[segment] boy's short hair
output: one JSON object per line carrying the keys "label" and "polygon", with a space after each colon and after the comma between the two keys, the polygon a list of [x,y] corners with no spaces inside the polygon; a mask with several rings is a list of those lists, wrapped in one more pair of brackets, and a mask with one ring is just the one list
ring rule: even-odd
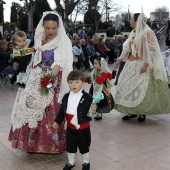
{"label": "boy's short hair", "polygon": [[15,42],[17,36],[23,38],[23,37],[27,37],[25,32],[23,31],[19,31],[15,32],[15,33],[12,38],[12,42]]}
{"label": "boy's short hair", "polygon": [[14,34],[14,38],[16,36],[22,37],[26,37],[26,33],[23,31],[18,31]]}
{"label": "boy's short hair", "polygon": [[85,76],[83,72],[79,70],[74,70],[70,72],[67,78],[67,82],[69,82],[71,80],[82,80],[84,83],[85,79]]}

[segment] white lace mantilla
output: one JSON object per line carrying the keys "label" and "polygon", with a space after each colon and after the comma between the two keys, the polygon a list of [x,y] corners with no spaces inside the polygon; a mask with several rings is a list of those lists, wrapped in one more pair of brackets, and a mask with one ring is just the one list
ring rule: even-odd
{"label": "white lace mantilla", "polygon": [[39,92],[40,82],[40,78],[42,75],[42,68],[41,70],[38,66],[37,68],[31,70],[31,73],[28,81],[27,82],[25,89],[23,89],[19,88],[15,101],[12,113],[12,118],[11,116],[12,121],[12,125],[13,129],[14,130],[21,127],[27,123],[28,123],[29,127],[31,128],[35,128],[37,125],[37,121],[41,121],[45,115],[45,109],[52,101],[53,97],[53,93],[51,91],[48,96],[44,95],[46,96],[41,95],[40,90]]}
{"label": "white lace mantilla", "polygon": [[119,105],[122,105],[126,107],[135,107],[139,105],[143,100],[145,96],[148,87],[149,81],[149,76],[150,68],[148,67],[147,71],[144,73],[140,74],[140,70],[142,67],[144,63],[144,61],[143,60],[139,60],[131,61],[128,60],[126,63],[122,72],[120,75],[117,87],[117,91],[115,99],[115,103]]}

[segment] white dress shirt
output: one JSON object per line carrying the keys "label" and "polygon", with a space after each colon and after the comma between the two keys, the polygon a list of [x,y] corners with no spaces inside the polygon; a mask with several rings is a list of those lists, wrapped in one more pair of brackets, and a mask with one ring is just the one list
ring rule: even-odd
{"label": "white dress shirt", "polygon": [[71,121],[72,124],[76,126],[77,129],[79,129],[80,125],[78,124],[77,113],[77,108],[81,98],[83,94],[82,92],[82,88],[79,92],[75,93],[71,91],[70,92],[68,99],[67,108],[66,113],[73,115],[73,117]]}

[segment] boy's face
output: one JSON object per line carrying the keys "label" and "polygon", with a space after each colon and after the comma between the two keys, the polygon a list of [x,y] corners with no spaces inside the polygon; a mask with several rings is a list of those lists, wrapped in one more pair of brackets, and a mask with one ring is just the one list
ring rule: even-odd
{"label": "boy's face", "polygon": [[15,38],[15,42],[21,50],[23,48],[27,45],[27,38],[25,36],[23,37],[16,36]]}
{"label": "boy's face", "polygon": [[82,88],[85,82],[81,81],[83,80],[77,79],[79,80],[69,80],[68,85],[69,83],[70,90],[74,92],[75,93],[79,92]]}

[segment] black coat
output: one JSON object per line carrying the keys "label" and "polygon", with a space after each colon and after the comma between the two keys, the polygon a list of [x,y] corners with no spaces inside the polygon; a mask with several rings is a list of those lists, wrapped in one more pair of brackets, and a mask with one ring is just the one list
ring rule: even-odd
{"label": "black coat", "polygon": [[[93,100],[91,95],[87,93],[83,90],[82,92],[83,94],[78,105],[77,110],[78,124],[80,124],[88,122],[92,120],[91,117],[90,117],[87,115],[91,106],[92,102],[92,100]],[[56,123],[60,125],[64,120],[66,115],[67,106],[69,94],[68,92],[67,94],[65,94],[62,100],[62,104],[59,112],[55,120]]]}
{"label": "black coat", "polygon": [[[32,56],[32,54],[28,54],[30,55],[22,56],[22,58],[18,58],[16,57],[14,58],[14,62],[20,63],[19,64],[19,66],[16,72],[16,76],[17,75],[21,72],[24,72],[22,73],[26,72],[27,67],[29,64],[31,60]],[[31,41],[28,47],[29,48],[33,47],[34,41]]]}

